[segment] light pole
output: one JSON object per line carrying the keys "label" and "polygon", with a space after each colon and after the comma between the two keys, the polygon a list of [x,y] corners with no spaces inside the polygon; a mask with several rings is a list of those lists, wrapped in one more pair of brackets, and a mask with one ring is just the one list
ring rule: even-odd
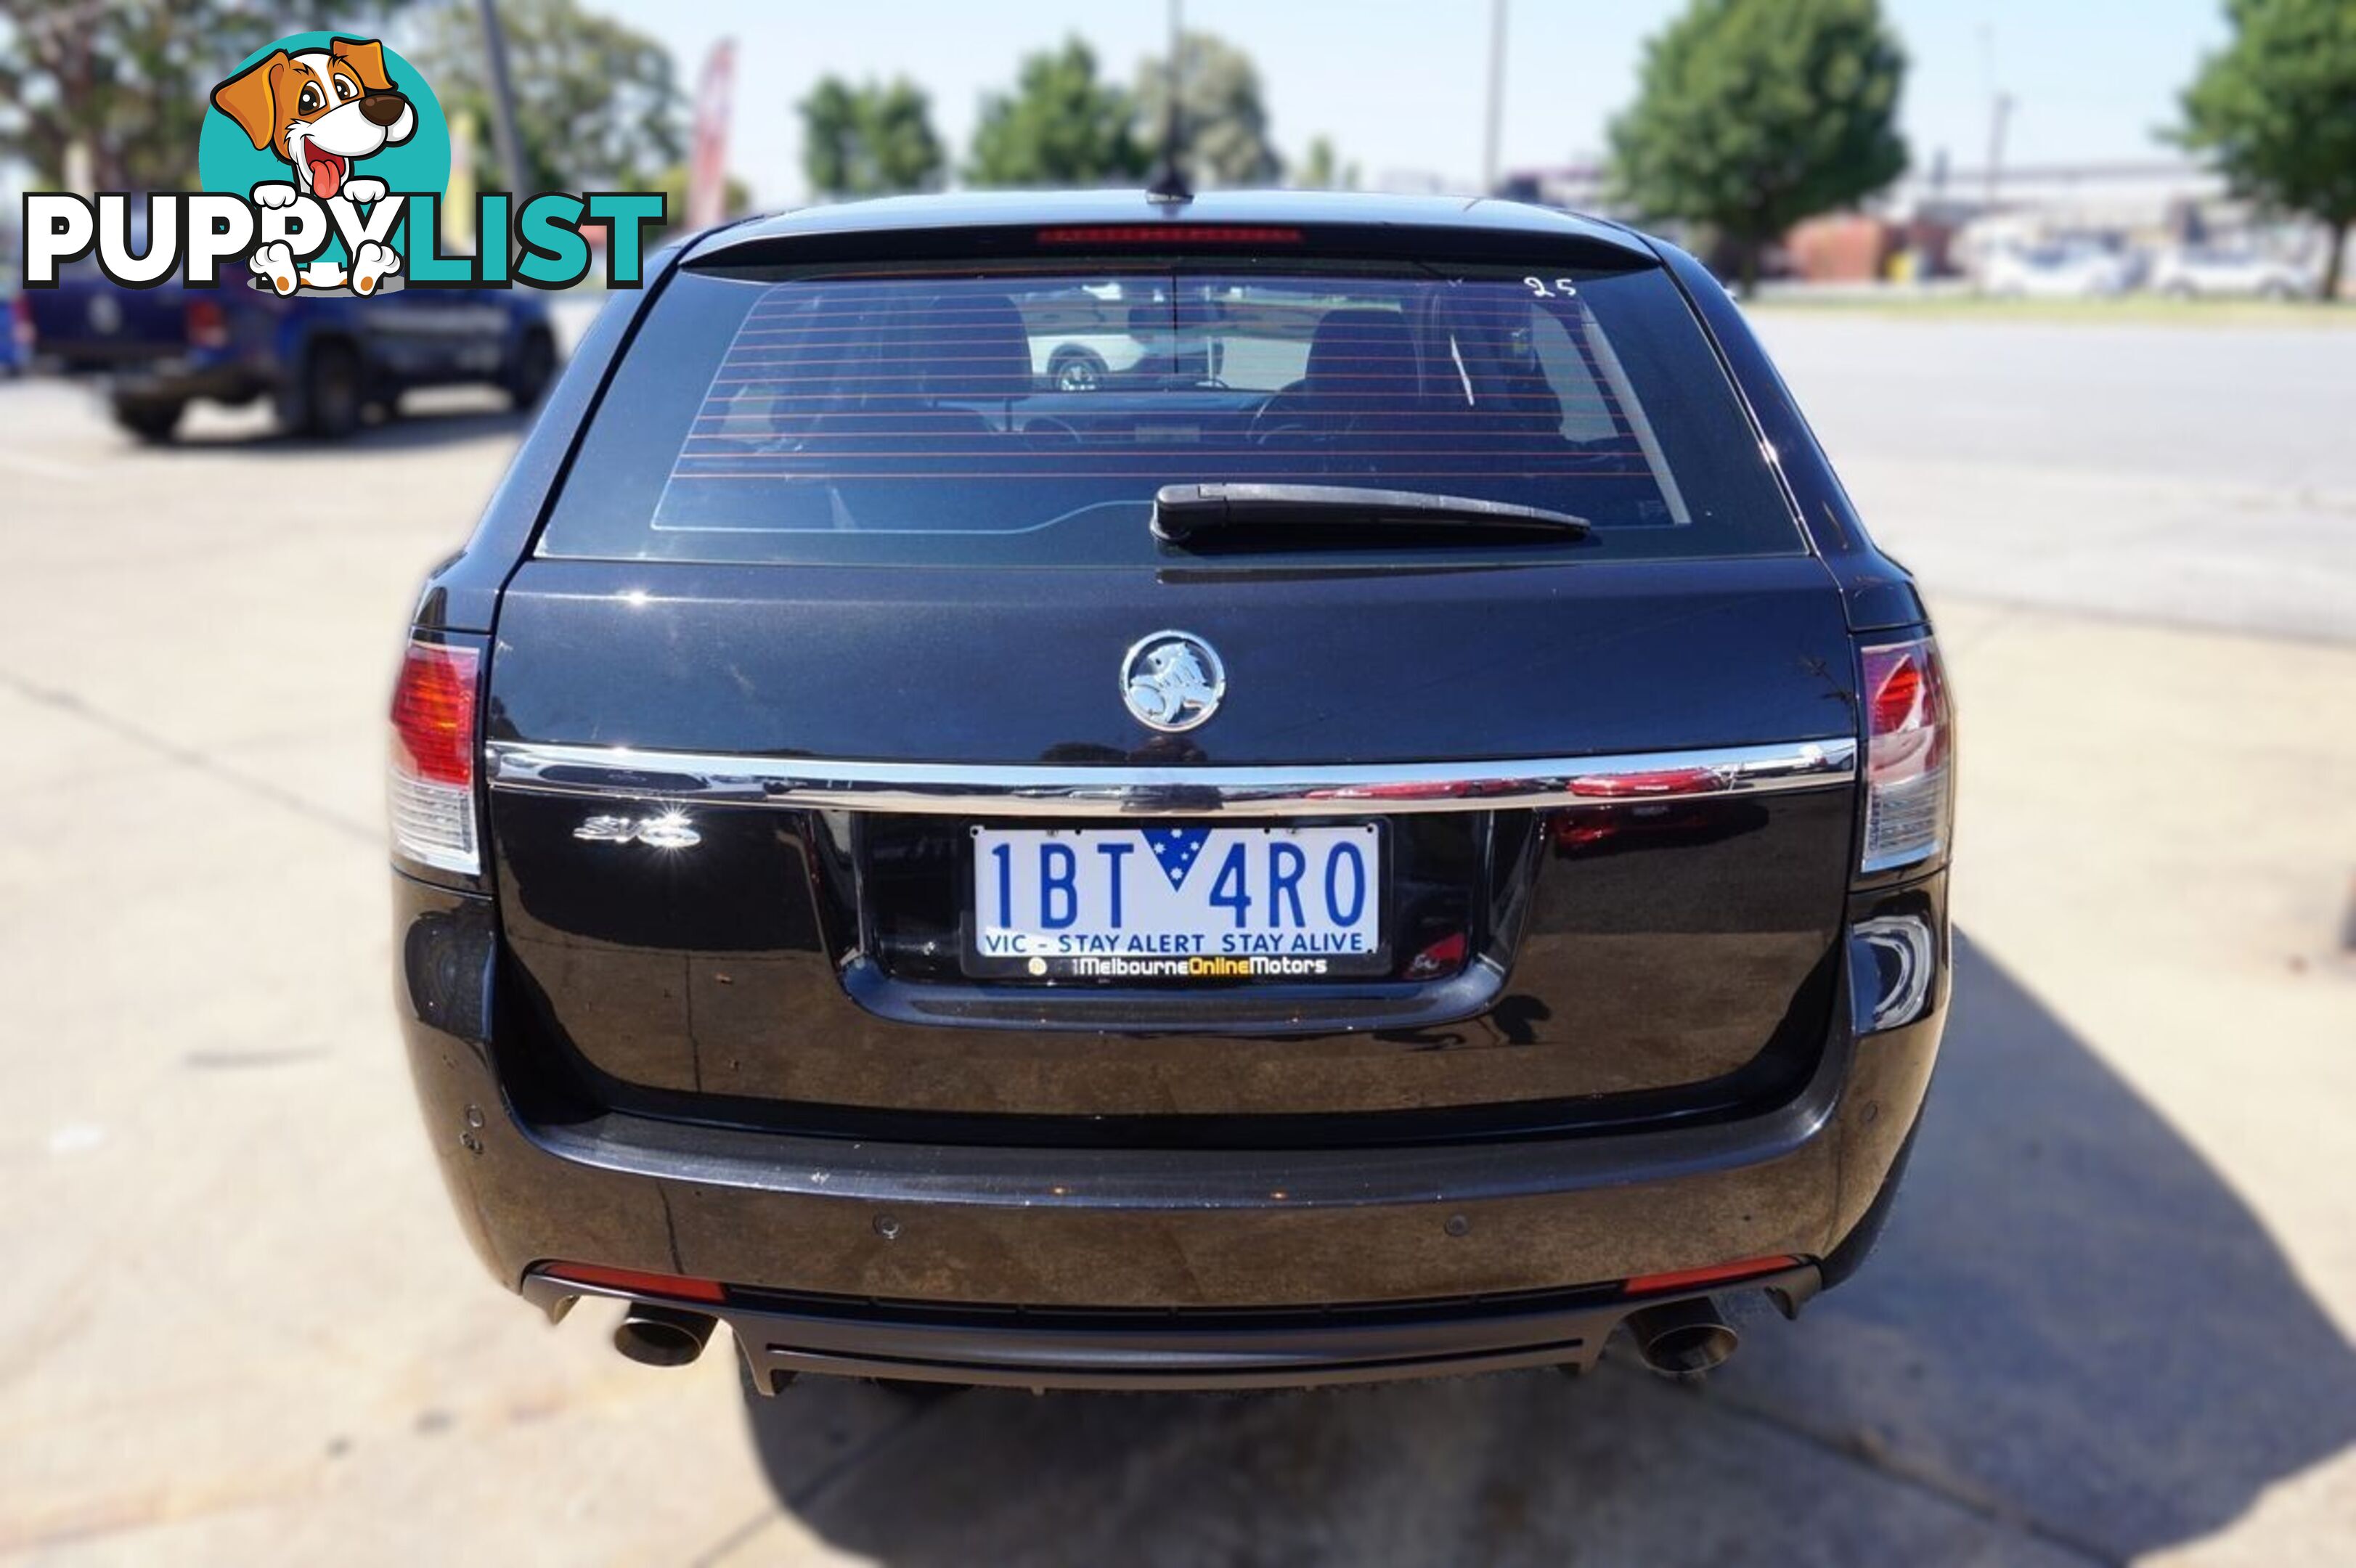
{"label": "light pole", "polygon": [[1507,9],[1507,0],[1492,0],[1491,27],[1482,195],[1494,195],[1498,187],[1501,128]]}
{"label": "light pole", "polygon": [[1166,205],[1180,205],[1191,201],[1194,194],[1180,162],[1181,111],[1179,99],[1183,76],[1181,56],[1183,42],[1182,0],[1169,0],[1170,40],[1165,89],[1165,112],[1162,132],[1162,156],[1146,193],[1151,200]]}
{"label": "light pole", "polygon": [[1986,174],[1985,203],[1990,209],[1996,206],[1998,197],[2008,122],[2015,101],[2009,93],[1998,92],[1994,97],[1991,107],[1991,131]]}
{"label": "light pole", "polygon": [[493,113],[493,133],[509,190],[519,197],[526,194],[526,178],[516,126],[514,106],[503,33],[494,0],[478,0]]}
{"label": "light pole", "polygon": [[2007,125],[2015,102],[2011,95],[1997,86],[1993,24],[1983,22],[1977,29],[1985,89],[1990,97],[1990,133],[1987,160],[1984,175],[1984,206],[1992,209],[1997,202],[2000,186],[2002,161]]}

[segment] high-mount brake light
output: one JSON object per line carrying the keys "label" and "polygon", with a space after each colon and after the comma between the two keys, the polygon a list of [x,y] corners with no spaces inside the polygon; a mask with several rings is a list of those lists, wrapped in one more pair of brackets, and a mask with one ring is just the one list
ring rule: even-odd
{"label": "high-mount brake light", "polygon": [[1291,227],[1174,223],[1098,225],[1051,228],[1038,230],[1035,237],[1040,246],[1121,247],[1179,247],[1194,245],[1300,245],[1303,239],[1301,229]]}
{"label": "high-mount brake light", "polygon": [[1932,860],[1947,846],[1952,809],[1953,722],[1944,671],[1933,639],[1926,636],[1901,643],[1867,646],[1860,651],[1860,668],[1866,720],[1866,816],[1860,871],[1870,873]]}
{"label": "high-mount brake light", "polygon": [[480,872],[475,793],[475,726],[479,656],[474,648],[412,641],[406,648],[391,706],[391,736],[388,796],[392,838],[397,852],[428,866],[469,874]]}

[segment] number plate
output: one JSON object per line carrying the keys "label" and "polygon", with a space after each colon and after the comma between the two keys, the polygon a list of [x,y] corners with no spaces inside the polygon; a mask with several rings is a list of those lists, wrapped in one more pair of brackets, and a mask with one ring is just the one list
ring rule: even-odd
{"label": "number plate", "polygon": [[1162,826],[1048,829],[974,827],[971,917],[964,967],[975,975],[1122,981],[1300,982],[1385,971],[1387,958],[1381,928],[1384,843],[1377,823],[1333,827],[1208,827]]}

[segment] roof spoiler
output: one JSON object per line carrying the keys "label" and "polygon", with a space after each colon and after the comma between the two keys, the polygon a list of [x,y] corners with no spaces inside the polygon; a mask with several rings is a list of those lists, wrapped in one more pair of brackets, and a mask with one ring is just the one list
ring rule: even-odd
{"label": "roof spoiler", "polygon": [[695,271],[864,261],[1015,261],[1087,255],[1151,256],[1333,256],[1358,260],[1442,261],[1541,268],[1552,265],[1621,270],[1658,267],[1660,258],[1634,234],[1560,214],[1561,226],[1437,221],[1316,221],[1277,210],[1213,217],[1201,205],[1148,208],[1141,202],[1137,216],[1098,208],[1080,214],[1043,205],[1036,221],[1008,223],[997,203],[981,222],[948,208],[933,222],[894,221],[868,226],[827,219],[855,208],[819,208],[762,224],[717,231],[693,247],[681,263]]}

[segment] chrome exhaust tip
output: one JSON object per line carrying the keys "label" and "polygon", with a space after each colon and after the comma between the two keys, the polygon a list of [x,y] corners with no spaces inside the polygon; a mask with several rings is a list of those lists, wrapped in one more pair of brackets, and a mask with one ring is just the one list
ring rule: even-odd
{"label": "chrome exhaust tip", "polygon": [[1664,1376],[1679,1377],[1704,1373],[1724,1363],[1735,1352],[1740,1338],[1706,1296],[1641,1308],[1625,1318],[1625,1325],[1646,1368]]}
{"label": "chrome exhaust tip", "polygon": [[645,1365],[659,1367],[684,1366],[697,1360],[717,1323],[712,1316],[654,1304],[632,1303],[614,1334],[615,1349],[626,1357]]}

